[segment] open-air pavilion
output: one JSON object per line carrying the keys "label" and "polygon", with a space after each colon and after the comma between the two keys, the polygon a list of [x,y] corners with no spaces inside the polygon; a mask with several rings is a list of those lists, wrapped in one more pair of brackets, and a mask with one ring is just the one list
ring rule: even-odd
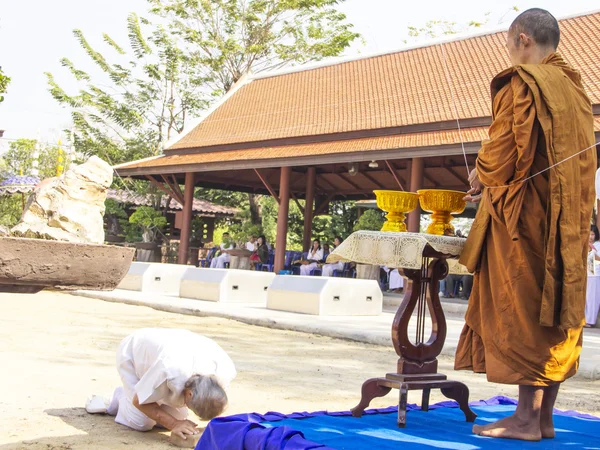
{"label": "open-air pavilion", "polygon": [[[271,195],[279,202],[275,265],[276,272],[284,266],[289,201],[304,199],[304,247],[309,248],[313,216],[326,213],[330,201],[373,199],[373,189],[397,189],[414,191],[426,188],[466,190],[467,186],[467,166],[473,169],[477,152],[492,120],[489,87],[491,79],[510,64],[505,47],[505,32],[494,32],[475,36],[454,39],[379,55],[294,68],[284,71],[245,76],[205,115],[168,146],[162,155],[121,165],[114,168],[120,176],[148,179],[184,206],[179,262],[187,262],[194,186]],[[562,42],[559,50],[568,62],[580,70],[585,88],[593,103],[596,138],[600,137],[600,11],[561,20]],[[409,214],[409,231],[418,231],[420,211]]]}

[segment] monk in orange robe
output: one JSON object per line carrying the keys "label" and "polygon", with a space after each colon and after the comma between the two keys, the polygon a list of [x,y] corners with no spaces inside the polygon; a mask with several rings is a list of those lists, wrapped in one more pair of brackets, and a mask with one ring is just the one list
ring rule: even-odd
{"label": "monk in orange robe", "polygon": [[460,261],[475,273],[474,283],[456,355],[455,369],[486,373],[490,382],[519,385],[519,403],[513,416],[485,426],[474,425],[473,432],[479,435],[535,441],[555,436],[552,413],[560,384],[576,373],[581,349],[585,307],[587,242],[594,199],[594,175],[597,166],[591,102],[584,91],[579,73],[569,66],[556,51],[560,37],[559,25],[551,14],[541,9],[532,9],[521,14],[509,28],[507,44],[513,67],[499,74],[492,82],[493,118],[488,141],[484,142],[470,178],[471,188],[467,199],[481,203]]}

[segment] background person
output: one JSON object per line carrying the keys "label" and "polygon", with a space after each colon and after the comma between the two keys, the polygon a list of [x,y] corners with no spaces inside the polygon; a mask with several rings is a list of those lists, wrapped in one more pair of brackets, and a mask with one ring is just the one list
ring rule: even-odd
{"label": "background person", "polygon": [[230,256],[227,250],[231,250],[235,248],[235,243],[232,241],[228,232],[223,233],[223,238],[220,248],[221,254],[213,259],[211,262],[210,268],[224,268],[226,263],[230,263]]}
{"label": "background person", "polygon": [[591,327],[596,324],[597,319],[600,306],[600,234],[597,227],[593,225],[590,230],[588,261],[588,273],[586,297],[585,315],[586,319],[586,327]]}
{"label": "background person", "polygon": [[[322,276],[326,276],[328,277],[332,276],[335,270],[342,271],[344,267],[344,263],[340,261],[336,263],[330,264],[325,264],[322,269]],[[342,238],[337,235],[334,239],[334,250],[343,242]]]}
{"label": "background person", "polygon": [[319,240],[315,239],[313,242],[313,245],[311,249],[308,253],[306,260],[300,267],[300,275],[306,276],[310,275],[312,270],[318,267],[318,262],[323,259],[323,251]]}

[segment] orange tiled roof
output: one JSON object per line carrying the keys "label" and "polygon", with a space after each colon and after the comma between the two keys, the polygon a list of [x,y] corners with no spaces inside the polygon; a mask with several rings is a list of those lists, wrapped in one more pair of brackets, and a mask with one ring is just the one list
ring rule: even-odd
{"label": "orange tiled roof", "polygon": [[[444,69],[442,48],[440,44],[346,62],[274,76],[266,76],[255,79],[244,85],[190,132],[168,149],[172,150],[336,133],[449,121],[456,119],[448,82],[452,83],[460,119],[468,119],[490,116],[489,84],[494,75],[509,66],[504,32],[462,39],[443,44],[449,71],[449,76]],[[600,103],[600,12],[561,20],[562,40],[559,50],[568,62],[581,71],[585,87],[594,104]]]}
{"label": "orange tiled roof", "polygon": [[[207,170],[215,170],[214,164],[218,164],[219,170],[225,170],[224,164],[246,161],[252,161],[256,168],[261,167],[261,160],[302,157],[312,157],[331,154],[337,154],[365,152],[365,160],[370,159],[369,152],[373,152],[399,149],[398,158],[402,158],[401,150],[449,145],[460,146],[461,140],[457,130],[448,130],[375,137],[293,145],[269,146],[246,149],[195,153],[180,155],[175,154],[163,156],[153,159],[143,160],[120,166],[117,171],[124,173],[131,169],[146,168],[166,169],[175,166],[200,164],[205,165]],[[488,137],[486,127],[462,129],[462,138],[464,143],[479,143]],[[600,116],[595,116],[595,131],[600,134]]]}
{"label": "orange tiled roof", "polygon": [[[184,164],[203,164],[245,161],[259,162],[259,160],[296,157],[311,157],[320,155],[349,153],[437,146],[443,145],[460,144],[460,138],[457,130],[416,133],[377,137],[293,145],[271,146],[247,149],[168,155],[153,159],[142,160],[117,167],[119,171],[136,168],[177,166]],[[464,143],[479,142],[487,137],[487,128],[482,127],[461,130]]]}
{"label": "orange tiled roof", "polygon": [[[194,198],[193,203],[192,210],[199,213],[205,217],[228,216],[234,216],[238,211],[238,209],[215,204],[203,199]],[[154,203],[151,195],[146,195],[115,189],[107,189],[107,198],[114,200],[120,203],[138,206],[150,206]],[[182,205],[176,200],[171,198],[168,210],[182,210]],[[166,197],[162,195],[161,202],[161,207],[166,208]]]}

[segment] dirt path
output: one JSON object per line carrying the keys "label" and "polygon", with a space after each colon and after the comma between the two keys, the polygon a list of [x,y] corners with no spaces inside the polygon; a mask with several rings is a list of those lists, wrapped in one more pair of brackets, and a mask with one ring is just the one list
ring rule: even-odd
{"label": "dirt path", "polygon": [[[89,393],[110,394],[119,381],[114,362],[117,345],[124,336],[140,327],[177,327],[186,328],[213,338],[227,351],[236,363],[239,375],[231,386],[229,414],[257,411],[346,410],[357,402],[361,384],[367,377],[383,375],[395,366],[396,356],[392,349],[298,333],[256,327],[218,318],[203,318],[160,312],[149,308],[125,305],[54,293],[42,293],[30,296],[0,294],[0,353],[2,363],[0,377],[0,450],[13,449],[146,449],[172,448],[163,432],[138,433],[116,424],[111,417],[88,415],[82,407]],[[600,382],[571,381],[564,386],[558,407],[599,414],[600,409]],[[501,394],[515,396],[515,388],[488,384],[483,377],[466,373],[452,373],[450,360],[443,360],[439,371],[468,383],[474,400]],[[394,396],[374,401],[373,406],[388,406],[394,403]],[[420,397],[415,393],[408,400],[417,403]],[[432,402],[444,399],[438,394],[433,394]]]}

